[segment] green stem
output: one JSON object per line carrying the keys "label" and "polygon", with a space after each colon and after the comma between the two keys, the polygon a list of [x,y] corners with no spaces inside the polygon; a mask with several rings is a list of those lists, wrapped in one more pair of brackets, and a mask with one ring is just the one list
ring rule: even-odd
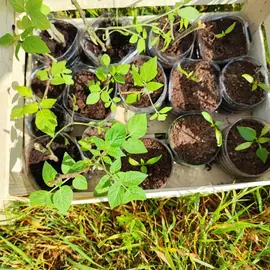
{"label": "green stem", "polygon": [[[51,193],[58,188],[60,188],[60,186],[55,186],[54,188],[49,191]],[[67,179],[65,179],[62,184],[63,185],[64,184],[69,180],[71,179],[69,178]]]}
{"label": "green stem", "polygon": [[159,112],[156,108],[152,101],[149,91],[147,90],[146,92],[150,101],[151,104],[157,114],[159,114]]}

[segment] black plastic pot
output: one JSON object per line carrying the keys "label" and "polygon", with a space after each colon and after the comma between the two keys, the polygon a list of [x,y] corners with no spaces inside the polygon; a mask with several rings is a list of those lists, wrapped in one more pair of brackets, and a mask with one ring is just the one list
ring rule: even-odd
{"label": "black plastic pot", "polygon": [[[175,123],[180,120],[188,116],[192,116],[196,115],[201,116],[202,120],[202,121],[206,121],[201,114],[200,110],[195,112],[192,112],[184,114],[178,117],[178,118],[173,121],[169,128],[167,136],[169,145],[174,157],[174,159],[178,164],[182,164],[190,166],[198,166],[205,165],[209,164],[215,160],[220,150],[220,147],[217,146],[217,150],[216,151],[210,159],[203,163],[197,164],[193,164],[189,162],[183,157],[179,155],[172,144],[170,137],[171,131],[174,126]],[[209,125],[210,127],[210,123],[207,122]],[[214,128],[213,131],[214,133]],[[202,154],[203,156],[203,153]]]}
{"label": "black plastic pot", "polygon": [[231,64],[235,62],[249,62],[253,64],[259,68],[259,72],[261,73],[264,78],[264,84],[268,84],[268,74],[262,63],[260,63],[257,59],[250,57],[243,57],[232,60],[228,63],[223,69],[220,75],[220,84],[222,92],[222,100],[221,107],[224,111],[229,112],[236,112],[245,110],[249,110],[257,106],[263,102],[266,98],[267,97],[267,93],[265,90],[264,93],[265,93],[264,98],[260,102],[251,105],[249,104],[240,103],[233,100],[228,93],[225,84],[225,75],[227,71],[228,67],[230,67]]}
{"label": "black plastic pot", "polygon": [[[79,53],[79,47],[78,42],[80,34],[80,32],[79,30],[74,24],[59,20],[50,21],[57,26],[57,24],[71,25],[71,26],[76,28],[77,32],[75,37],[71,45],[67,49],[64,54],[58,57],[56,57],[57,62],[62,61],[66,61],[67,63],[67,67],[72,67],[77,60],[78,60],[79,56],[78,51]],[[39,54],[36,54],[35,56],[37,60],[44,64],[51,60]]]}
{"label": "black plastic pot", "polygon": [[[155,110],[152,106],[144,107],[136,107],[131,104],[127,104],[125,101],[125,99],[120,93],[120,85],[117,83],[116,82],[117,94],[118,92],[123,102],[125,108],[132,111],[136,113],[144,113],[148,114],[156,112],[155,111]],[[162,105],[164,102],[167,95],[167,77],[160,63],[158,61],[158,66],[162,71],[164,78],[164,83],[163,90],[160,96],[156,102],[154,104],[157,109],[162,107]],[[139,59],[143,59],[143,60],[147,61],[151,58],[149,56],[143,55],[137,55],[139,56],[131,57],[126,61],[124,62],[130,64]]]}
{"label": "black plastic pot", "polygon": [[269,166],[266,166],[266,168],[264,172],[260,174],[255,175],[251,175],[244,172],[238,169],[234,164],[230,158],[228,151],[228,137],[233,126],[234,127],[239,121],[246,120],[251,120],[256,121],[260,123],[264,126],[266,124],[263,120],[256,118],[252,117],[248,117],[246,118],[242,118],[233,123],[225,128],[222,132],[223,137],[223,141],[221,150],[217,160],[219,166],[227,173],[235,177],[239,177],[240,179],[245,178],[258,178],[269,170]]}
{"label": "black plastic pot", "polygon": [[[178,64],[180,64],[180,66],[184,67],[185,64],[192,63],[198,63],[204,61],[204,60],[184,59],[183,59],[179,62],[175,63],[171,71],[169,79],[168,94],[169,105],[173,108],[171,112],[175,115],[179,116],[180,115],[189,112],[184,110],[183,110],[176,106],[176,104],[174,104],[172,99],[173,89],[173,82],[172,80],[173,72],[178,69]],[[213,112],[217,110],[218,109],[220,105],[222,100],[222,96],[220,87],[219,82],[216,90],[218,98],[217,102],[217,106],[215,107],[211,110],[208,112]],[[211,62],[206,62],[210,64],[213,69],[217,74],[217,78],[220,71],[220,68],[215,64]],[[201,110],[205,110],[204,108],[200,108]],[[198,84],[200,83],[199,81]]]}

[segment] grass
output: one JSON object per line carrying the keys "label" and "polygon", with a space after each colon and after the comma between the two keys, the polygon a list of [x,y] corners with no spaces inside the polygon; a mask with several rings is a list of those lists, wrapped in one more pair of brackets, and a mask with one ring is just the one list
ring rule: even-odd
{"label": "grass", "polygon": [[110,210],[107,204],[81,205],[73,206],[68,216],[62,216],[55,210],[51,208],[32,208],[20,203],[11,204],[6,211],[10,224],[0,228],[0,266],[5,269],[9,268],[18,269],[76,269],[80,270],[97,269],[208,269],[270,269],[270,197],[269,188],[255,188],[235,192],[235,191],[208,196],[195,195],[190,197],[175,198],[159,200],[148,200],[144,202],[137,202]]}

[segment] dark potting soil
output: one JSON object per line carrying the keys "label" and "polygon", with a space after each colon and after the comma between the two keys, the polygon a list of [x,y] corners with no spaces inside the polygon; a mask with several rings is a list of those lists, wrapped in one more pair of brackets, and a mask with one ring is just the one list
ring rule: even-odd
{"label": "dark potting soil", "polygon": [[[32,176],[41,189],[50,190],[51,188],[47,186],[43,180],[42,175],[42,169],[45,161],[52,165],[58,173],[62,173],[61,168],[62,161],[65,151],[76,161],[81,160],[81,156],[77,148],[73,142],[69,141],[69,145],[65,145],[65,141],[63,137],[59,137],[52,143],[51,148],[54,154],[58,157],[59,161],[57,162],[49,160],[48,156],[38,151],[33,148],[30,152],[28,162],[29,170]],[[50,139],[48,136],[47,138],[43,138],[36,141],[39,143],[45,148]],[[66,183],[71,185],[72,179]]]}
{"label": "dark potting soil", "polygon": [[[232,162],[239,170],[243,172],[251,175],[255,175],[260,174],[266,171],[270,166],[270,158],[264,163],[257,157],[256,152],[258,145],[253,143],[252,146],[244,150],[240,151],[233,150],[240,144],[246,142],[242,137],[237,129],[237,126],[242,126],[249,127],[255,129],[258,135],[260,134],[263,127],[263,125],[254,120],[250,119],[248,120],[244,119],[236,123],[231,129],[228,135],[227,142],[227,146],[228,154]],[[270,152],[270,143],[266,143],[262,145]],[[270,133],[267,134],[266,137],[270,137]]]}
{"label": "dark potting soil", "polygon": [[[113,32],[110,36],[110,46],[107,46],[107,50],[106,52],[102,52],[102,48],[98,45],[94,44],[90,39],[89,37],[86,39],[84,44],[85,48],[86,49],[90,51],[98,58],[104,53],[108,54],[110,56],[111,60],[112,63],[116,63],[122,60],[122,58],[129,54],[129,52],[133,51],[135,50],[135,46],[129,43],[130,36],[125,36],[118,32]],[[116,26],[116,21],[107,20],[102,22],[101,22],[99,26],[100,28],[104,28],[112,26]],[[96,32],[97,36],[103,41],[103,36],[106,32],[103,30],[99,30],[97,31]],[[121,26],[121,23],[117,25]]]}
{"label": "dark potting soil", "polygon": [[184,161],[189,164],[196,165],[204,164],[210,162],[215,156],[217,152],[218,148],[215,134],[215,130],[210,125],[201,115],[188,115],[181,118],[176,121],[171,128],[169,136],[171,146],[175,151],[178,155]]}
{"label": "dark potting soil", "polygon": [[[39,98],[43,98],[44,93],[46,88],[47,82],[48,81],[42,81],[36,76],[35,75],[31,82],[31,88],[37,97],[38,96]],[[57,99],[62,93],[64,91],[65,85],[52,85],[50,84],[47,97]]]}
{"label": "dark potting soil", "polygon": [[[125,84],[119,84],[120,92],[131,92],[140,91],[144,88],[137,86],[134,85],[134,81],[130,70],[129,72],[125,77]],[[141,95],[140,100],[134,103],[130,104],[131,105],[135,107],[142,107],[142,108],[151,106],[151,103],[149,99],[148,95]],[[162,86],[159,90],[155,91],[150,94],[153,103],[154,103],[158,100],[162,93],[164,88]],[[158,82],[164,84],[164,75],[162,70],[158,65],[158,73],[154,80],[152,81]],[[139,67],[146,61],[141,59],[138,59],[131,63],[138,67]],[[126,94],[122,94],[122,95],[125,99],[128,95]]]}
{"label": "dark potting soil", "polygon": [[242,77],[242,74],[248,74],[252,76],[255,80],[261,83],[265,83],[264,78],[260,71],[260,67],[255,65],[252,63],[245,61],[237,61],[230,64],[226,70],[226,72],[224,75],[224,83],[228,94],[235,102],[250,105],[256,104],[263,100],[265,96],[264,94],[264,90],[259,87],[254,91],[252,91],[252,84],[248,82],[245,78]]}
{"label": "dark potting soil", "polygon": [[57,29],[57,30],[63,34],[66,42],[66,44],[58,43],[55,39],[51,39],[51,37],[47,31],[42,31],[40,35],[42,39],[47,45],[50,50],[53,57],[57,58],[61,56],[67,51],[74,41],[74,39],[75,39],[78,29],[71,24],[61,21],[56,21],[55,20],[54,25]]}
{"label": "dark potting soil", "polygon": [[147,153],[143,154],[132,154],[126,153],[126,156],[122,158],[122,166],[121,170],[125,172],[128,171],[140,171],[140,166],[132,166],[128,161],[129,156],[139,162],[141,158],[145,161],[157,156],[162,155],[161,159],[156,163],[152,165],[147,165],[148,176],[140,186],[144,189],[157,189],[162,187],[168,180],[172,170],[172,161],[171,156],[167,149],[163,145],[157,141],[149,138],[141,139],[148,151]]}
{"label": "dark potting soil", "polygon": [[[163,53],[167,55],[172,57],[175,56],[179,56],[187,51],[191,46],[194,40],[194,32],[193,32],[181,39],[176,42],[171,41],[171,43],[168,47]],[[173,28],[173,35],[176,39],[178,35],[184,31],[184,30],[179,32],[180,26],[180,19],[181,18],[177,17],[174,22],[175,24]],[[158,49],[161,51],[163,49],[165,41],[161,36],[159,43],[158,44]],[[163,29],[166,23],[167,22],[165,18],[162,18],[160,22],[159,29]],[[167,24],[167,25],[164,30],[164,33],[166,33],[171,30],[170,29],[170,24]]]}
{"label": "dark potting soil", "polygon": [[[88,88],[88,83],[91,79],[92,80],[96,81],[96,76],[92,73],[88,71],[84,71],[82,72],[78,72],[74,77],[74,84],[70,89],[70,94],[74,94],[76,97],[76,103],[78,107],[78,113],[90,119],[96,120],[100,120],[105,119],[110,112],[110,108],[105,108],[103,101],[99,100],[96,104],[88,105],[86,103],[87,98],[90,93],[89,86]],[[72,102],[70,99],[69,103],[69,107],[72,111]]]}
{"label": "dark potting soil", "polygon": [[179,72],[178,68],[174,68],[172,75],[172,84],[171,103],[179,109],[184,111],[197,110],[203,110],[214,111],[218,106],[220,102],[221,96],[219,92],[218,75],[217,71],[211,66],[209,62],[205,61],[199,61],[201,62],[186,63],[182,65],[182,68],[189,73],[189,72],[194,71],[193,77],[195,77],[201,81],[196,82],[188,78],[183,74]]}
{"label": "dark potting soil", "polygon": [[[203,44],[203,51],[201,51],[201,55],[203,59],[208,60],[220,61],[235,57],[246,55],[248,52],[248,50],[246,38],[242,23],[236,20],[228,18],[224,18],[216,20],[205,22],[206,27],[199,31]],[[232,32],[221,38],[216,38],[215,35],[221,33],[234,23],[235,21],[236,23],[235,27]]]}

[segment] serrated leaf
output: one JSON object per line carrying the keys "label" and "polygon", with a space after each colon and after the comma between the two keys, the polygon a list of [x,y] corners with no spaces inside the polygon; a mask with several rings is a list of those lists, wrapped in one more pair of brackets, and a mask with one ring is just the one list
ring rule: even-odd
{"label": "serrated leaf", "polygon": [[254,79],[251,75],[247,74],[242,74],[242,77],[247,81],[250,83],[253,83],[254,81]]}
{"label": "serrated leaf", "polygon": [[142,137],[145,136],[147,129],[147,118],[146,114],[137,114],[135,115],[129,119],[127,127],[128,127],[128,130],[130,137],[134,138],[138,138],[137,139]]}
{"label": "serrated leaf", "polygon": [[213,120],[210,114],[206,112],[203,112],[201,113],[204,119],[208,122],[212,124],[214,124]]}
{"label": "serrated leaf", "polygon": [[120,171],[122,163],[121,165],[121,159],[119,158],[117,159],[111,164],[110,169],[110,173],[113,174],[114,174]]}
{"label": "serrated leaf", "polygon": [[111,62],[109,55],[105,54],[103,54],[100,61],[102,66],[104,66],[108,67],[110,64],[110,60]]}
{"label": "serrated leaf", "polygon": [[44,109],[48,109],[52,108],[52,107],[55,103],[57,100],[55,99],[47,98],[49,99],[44,99],[40,102],[40,106]]}
{"label": "serrated leaf", "polygon": [[38,190],[31,193],[29,197],[31,207],[32,206],[50,205],[51,205],[50,197],[51,195],[52,194],[47,191],[43,190]]}
{"label": "serrated leaf", "polygon": [[13,108],[11,114],[10,118],[13,119],[19,119],[19,118],[23,117],[24,113],[24,109],[22,108]]}
{"label": "serrated leaf", "polygon": [[117,177],[119,178],[120,183],[121,183],[128,187],[138,186],[140,184],[147,178],[147,174],[142,173],[137,171],[130,171],[126,172],[121,172],[117,173]]}
{"label": "serrated leaf", "polygon": [[114,183],[109,189],[108,194],[108,198],[109,204],[111,208],[112,209],[119,205],[121,205],[123,201],[123,196],[125,191],[124,187],[119,185],[118,183]]}
{"label": "serrated leaf", "polygon": [[146,47],[145,43],[145,39],[141,38],[140,38],[137,44],[137,49],[139,54],[140,53],[144,52]]}
{"label": "serrated leaf", "polygon": [[155,157],[154,157],[150,159],[146,162],[146,165],[152,165],[158,162],[162,157],[162,155],[160,155]]}
{"label": "serrated leaf", "polygon": [[197,19],[200,15],[200,13],[196,8],[190,7],[184,7],[178,10],[178,15],[183,18],[189,20],[187,21],[192,21]]}
{"label": "serrated leaf", "polygon": [[39,111],[38,111],[36,115],[35,123],[38,129],[47,134],[50,136],[53,136],[55,132],[55,129],[57,125],[57,118],[53,112],[48,109],[43,109]]}
{"label": "serrated leaf", "polygon": [[269,153],[267,149],[260,146],[259,146],[256,152],[256,154],[260,159],[263,163],[266,163],[268,156]]}
{"label": "serrated leaf", "polygon": [[136,138],[129,138],[123,145],[124,150],[129,153],[132,154],[136,154],[147,153],[147,150],[143,142],[140,140]]}
{"label": "serrated leaf", "polygon": [[76,175],[74,180],[72,181],[72,185],[75,189],[80,190],[87,190],[88,186],[88,183],[85,177],[85,176],[78,174],[80,175]]}
{"label": "serrated leaf", "polygon": [[252,145],[253,142],[247,142],[243,143],[239,145],[234,149],[237,151],[239,151],[244,150],[248,148]]}
{"label": "serrated leaf", "polygon": [[123,204],[125,204],[134,200],[146,200],[146,194],[144,190],[140,187],[133,187],[126,189],[123,198]]}
{"label": "serrated leaf", "polygon": [[112,147],[108,149],[107,150],[108,155],[109,155],[115,158],[115,159],[125,156],[125,155],[121,149],[119,148],[114,148]]}
{"label": "serrated leaf", "polygon": [[54,186],[50,184],[48,183],[55,179],[58,173],[57,172],[47,161],[45,161],[42,169],[42,177],[47,186],[52,187]]}
{"label": "serrated leaf", "polygon": [[138,35],[134,34],[133,34],[130,39],[129,42],[129,43],[133,44],[137,43],[138,39]]}
{"label": "serrated leaf", "polygon": [[140,75],[144,82],[146,82],[146,83],[151,81],[157,76],[158,70],[157,61],[157,57],[153,57],[142,65],[141,64],[140,71]]}
{"label": "serrated leaf", "polygon": [[128,159],[128,162],[133,166],[140,166],[140,163],[134,159],[133,160],[130,156]]}
{"label": "serrated leaf", "polygon": [[61,171],[62,169],[63,174],[66,174],[70,172],[70,170],[75,163],[76,163],[74,159],[66,152],[65,151],[61,166]]}
{"label": "serrated leaf", "polygon": [[34,53],[41,54],[50,53],[50,51],[46,44],[41,38],[42,37],[36,36],[27,36],[23,42],[22,47],[23,48],[25,52],[32,54],[36,54]]}
{"label": "serrated leaf", "polygon": [[107,131],[105,137],[105,141],[112,147],[118,147],[122,146],[125,141],[126,137],[126,127],[125,125],[120,123],[116,123],[114,126]]}
{"label": "serrated leaf", "polygon": [[18,93],[24,97],[29,98],[32,96],[32,91],[29,87],[23,86],[15,86],[15,88],[18,92]]}
{"label": "serrated leaf", "polygon": [[247,141],[252,141],[256,139],[256,131],[254,129],[247,127],[245,127],[237,126],[237,129],[242,137]]}
{"label": "serrated leaf", "polygon": [[69,186],[65,185],[66,186],[61,186],[55,193],[53,196],[53,202],[56,207],[61,213],[66,214],[70,207],[73,199],[73,192]]}
{"label": "serrated leaf", "polygon": [[15,12],[21,13],[25,11],[24,4],[25,4],[25,0],[8,0],[8,1],[12,7]]}
{"label": "serrated leaf", "polygon": [[98,184],[97,185],[94,190],[94,195],[96,196],[100,196],[104,195],[108,192],[110,185],[110,176],[108,175],[106,175],[104,176],[100,179]]}
{"label": "serrated leaf", "polygon": [[91,92],[88,96],[86,102],[86,104],[95,104],[99,101],[100,97],[100,93],[95,92],[93,93]]}

